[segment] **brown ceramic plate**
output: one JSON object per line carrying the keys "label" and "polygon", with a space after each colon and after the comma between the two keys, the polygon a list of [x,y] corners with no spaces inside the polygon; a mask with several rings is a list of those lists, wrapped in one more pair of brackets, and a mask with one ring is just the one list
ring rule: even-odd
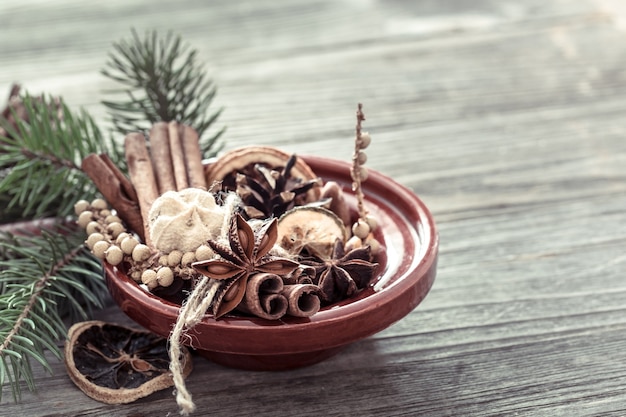
{"label": "brown ceramic plate", "polygon": [[[347,345],[383,330],[409,313],[422,301],[431,287],[435,278],[438,247],[438,237],[432,216],[422,201],[410,190],[381,173],[370,170],[368,179],[363,184],[367,208],[379,221],[379,240],[383,241],[386,248],[386,259],[381,260],[382,268],[372,287],[347,300],[324,308],[309,319],[288,317],[274,322],[254,317],[228,316],[216,320],[209,313],[190,333],[192,346],[205,357],[227,366],[257,370],[280,370],[313,364],[331,356]],[[142,326],[159,335],[167,337],[176,321],[179,306],[147,292],[128,277],[110,265],[105,265],[107,285],[113,298],[128,316]],[[342,185],[350,204],[357,205],[351,190],[350,165],[346,162],[309,156],[303,157],[317,175],[326,180],[333,180]]]}

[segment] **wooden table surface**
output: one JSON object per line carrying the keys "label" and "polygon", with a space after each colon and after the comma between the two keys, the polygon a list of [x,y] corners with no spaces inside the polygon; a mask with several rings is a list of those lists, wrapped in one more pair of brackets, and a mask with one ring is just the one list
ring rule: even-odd
{"label": "wooden table surface", "polygon": [[[227,125],[226,148],[261,142],[301,153],[350,158],[356,102],[363,101],[369,130],[373,136],[368,165],[414,190],[431,209],[438,224],[441,242],[438,276],[426,300],[401,321],[320,364],[288,372],[266,373],[228,369],[198,358],[188,384],[199,408],[196,415],[311,416],[323,415],[388,416],[621,416],[626,414],[626,7],[620,0],[548,1],[543,0],[411,1],[308,0],[220,1],[108,0],[103,2],[22,0],[0,3],[0,94],[6,94],[12,81],[20,81],[28,91],[61,94],[73,108],[84,107],[105,125],[105,112],[100,103],[111,84],[99,74],[112,43],[130,35],[130,28],[173,30],[198,49],[219,88],[216,105],[226,107],[219,123]],[[178,411],[170,389],[126,406],[108,406],[89,399],[71,384],[61,363],[53,360],[54,376],[37,371],[38,393],[24,393],[23,402],[15,405],[5,387],[0,412],[1,416],[175,416]],[[106,320],[128,322],[113,305],[98,315]]]}

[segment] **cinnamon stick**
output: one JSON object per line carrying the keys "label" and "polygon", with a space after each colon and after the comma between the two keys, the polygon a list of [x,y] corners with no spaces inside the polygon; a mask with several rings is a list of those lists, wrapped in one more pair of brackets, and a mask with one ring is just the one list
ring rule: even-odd
{"label": "cinnamon stick", "polygon": [[150,131],[150,152],[153,168],[157,181],[160,194],[177,189],[172,164],[168,125],[164,122],[155,123]]}
{"label": "cinnamon stick", "polygon": [[284,285],[305,284],[312,284],[316,275],[315,268],[311,266],[300,264],[291,274],[282,277]]}
{"label": "cinnamon stick", "polygon": [[144,242],[151,247],[150,237],[148,227],[148,213],[153,202],[158,198],[159,194],[150,156],[147,149],[145,137],[139,133],[130,133],[125,138],[125,154],[128,166],[130,177],[136,192],[140,209],[144,234]]}
{"label": "cinnamon stick", "polygon": [[244,298],[237,308],[240,311],[270,320],[275,320],[284,316],[287,311],[288,305],[287,300],[280,292],[283,287],[282,279],[278,275],[266,273],[258,273],[251,276],[248,281]]}
{"label": "cinnamon stick", "polygon": [[[91,154],[82,160],[81,168],[84,173],[93,181],[97,188],[111,206],[128,227],[139,235],[141,239],[145,241],[145,230],[139,205],[132,185],[120,171],[114,165],[107,156]],[[131,196],[126,189],[129,185],[132,191]]]}
{"label": "cinnamon stick", "polygon": [[137,196],[134,188],[130,180],[124,175],[110,158],[107,154],[103,153],[99,155],[100,159],[107,165],[109,169],[115,176],[120,182],[122,191],[126,194],[127,198],[132,201],[137,202]]}
{"label": "cinnamon stick", "polygon": [[293,285],[285,285],[281,293],[288,300],[288,305],[287,314],[297,317],[309,317],[315,314],[319,311],[321,302],[319,296],[320,291],[318,286],[311,284],[295,284]]}
{"label": "cinnamon stick", "polygon": [[185,158],[179,132],[179,124],[175,121],[169,122],[169,139],[170,153],[176,187],[179,191],[189,187],[189,184],[187,178],[187,171],[185,163]]}
{"label": "cinnamon stick", "polygon": [[204,168],[202,162],[202,153],[200,147],[198,133],[191,127],[183,124],[182,129],[181,141],[183,148],[187,170],[187,175],[190,187],[197,188],[207,189],[206,179],[204,173]]}

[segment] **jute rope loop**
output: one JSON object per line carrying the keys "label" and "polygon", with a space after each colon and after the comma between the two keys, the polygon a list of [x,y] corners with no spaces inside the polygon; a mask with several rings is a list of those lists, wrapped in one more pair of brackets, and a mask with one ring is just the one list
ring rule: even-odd
{"label": "jute rope loop", "polygon": [[183,375],[184,364],[181,352],[181,339],[184,335],[185,330],[193,328],[202,318],[212,302],[219,287],[220,283],[207,277],[203,277],[181,308],[176,322],[169,338],[170,372],[171,370],[175,389],[176,401],[179,406],[181,415],[187,416],[195,410],[195,405],[192,400],[192,397],[186,387]]}
{"label": "jute rope loop", "polygon": [[[187,416],[195,410],[195,405],[185,383],[183,375],[184,364],[181,352],[182,338],[185,337],[185,332],[191,329],[200,322],[213,301],[218,290],[221,286],[221,282],[207,277],[203,275],[187,299],[181,306],[178,317],[168,339],[169,347],[170,369],[174,383],[176,400],[179,406],[181,415]],[[224,205],[229,215],[224,216],[224,220],[221,229],[221,239],[226,239],[227,232],[233,215],[239,199],[235,194],[231,194],[226,200]]]}

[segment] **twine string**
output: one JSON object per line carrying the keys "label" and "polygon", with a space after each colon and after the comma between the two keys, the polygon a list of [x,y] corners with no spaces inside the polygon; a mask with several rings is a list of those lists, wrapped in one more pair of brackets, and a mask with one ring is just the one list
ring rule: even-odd
{"label": "twine string", "polygon": [[181,415],[187,416],[195,410],[195,405],[189,392],[186,387],[183,373],[184,365],[183,360],[184,356],[181,353],[181,340],[184,335],[186,330],[192,329],[202,318],[212,302],[218,289],[220,286],[220,282],[207,277],[203,277],[196,286],[186,301],[181,307],[177,320],[171,333],[169,339],[169,350],[170,364],[169,368],[171,372],[175,388],[176,401],[180,409]]}
{"label": "twine string", "polygon": [[[195,405],[185,383],[183,374],[184,366],[184,357],[181,353],[182,339],[186,335],[186,331],[191,330],[197,323],[201,321],[204,315],[209,308],[223,282],[202,276],[187,299],[181,306],[177,319],[168,339],[169,345],[170,371],[174,382],[176,399],[181,415],[186,416],[195,411]],[[225,241],[229,229],[229,225],[240,200],[236,194],[230,193],[224,203],[225,214],[221,228],[220,239]]]}

